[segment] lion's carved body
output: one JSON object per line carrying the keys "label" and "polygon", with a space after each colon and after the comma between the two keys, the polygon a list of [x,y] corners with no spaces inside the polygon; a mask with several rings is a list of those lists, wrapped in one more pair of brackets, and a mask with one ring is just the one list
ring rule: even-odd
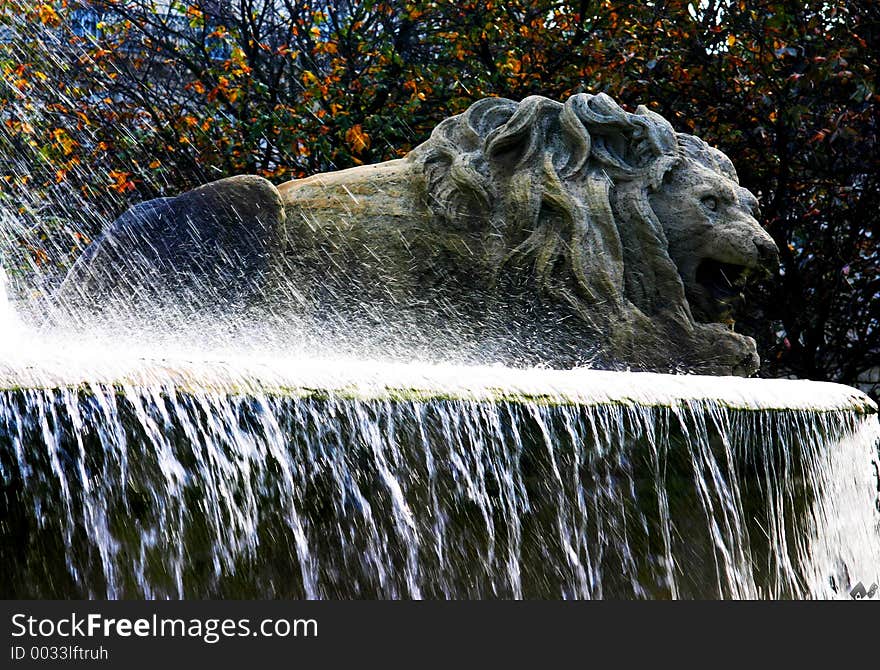
{"label": "lion's carved body", "polygon": [[664,370],[675,368],[718,374],[752,374],[758,365],[754,342],[725,326],[734,309],[739,271],[773,265],[776,247],[754,218],[755,198],[738,185],[733,167],[725,156],[694,137],[675,133],[665,120],[643,108],[628,114],[605,95],[579,94],[562,104],[536,95],[519,103],[497,98],[484,99],[437,126],[430,139],[399,160],[319,175],[282,184],[276,191],[267,181],[261,211],[276,210],[268,274],[278,282],[293,277],[302,300],[318,313],[321,301],[334,301],[334,312],[355,329],[370,320],[398,326],[396,339],[413,326],[423,340],[444,329],[449,337],[503,343],[490,350],[512,360],[567,365],[590,362]]}

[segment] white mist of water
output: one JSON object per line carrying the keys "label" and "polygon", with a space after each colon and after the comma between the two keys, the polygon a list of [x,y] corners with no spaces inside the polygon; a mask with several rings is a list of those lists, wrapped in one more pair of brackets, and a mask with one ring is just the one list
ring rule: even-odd
{"label": "white mist of water", "polygon": [[19,324],[17,345],[0,352],[0,465],[13,524],[5,527],[29,549],[9,563],[7,594],[53,597],[545,597],[584,598],[607,597],[846,597],[852,584],[880,580],[880,523],[877,506],[877,422],[872,402],[853,388],[821,383],[573,370],[524,369],[331,359],[235,352],[235,346],[213,350],[65,337],[61,332],[26,332]]}
{"label": "white mist of water", "polygon": [[0,265],[0,352],[5,351],[10,351],[20,340],[20,333],[21,325],[11,303],[9,296],[8,278],[5,269]]}

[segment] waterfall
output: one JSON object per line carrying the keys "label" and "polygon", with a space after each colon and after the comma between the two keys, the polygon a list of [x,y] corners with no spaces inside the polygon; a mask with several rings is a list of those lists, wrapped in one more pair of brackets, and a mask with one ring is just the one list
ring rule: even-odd
{"label": "waterfall", "polygon": [[853,389],[831,384],[623,373],[387,364],[353,361],[157,359],[83,346],[75,359],[18,356],[0,363],[0,464],[5,522],[0,525],[1,593],[14,597],[169,598],[704,598],[847,597],[851,585],[880,579],[880,532],[876,447],[880,433],[872,402]]}

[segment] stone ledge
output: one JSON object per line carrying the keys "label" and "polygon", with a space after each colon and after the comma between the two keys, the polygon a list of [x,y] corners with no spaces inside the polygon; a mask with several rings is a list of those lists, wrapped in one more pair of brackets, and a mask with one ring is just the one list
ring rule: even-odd
{"label": "stone ledge", "polygon": [[75,359],[0,359],[0,390],[45,389],[87,389],[91,386],[175,389],[185,392],[203,391],[237,395],[278,395],[308,397],[333,397],[364,400],[416,401],[443,400],[532,402],[544,405],[679,407],[697,403],[739,410],[762,411],[801,410],[815,412],[847,411],[867,415],[878,413],[877,405],[865,394],[849,386],[824,382],[605,371],[586,369],[563,370],[392,363],[361,361],[242,357],[216,360],[114,357],[110,354],[98,359],[97,355]]}

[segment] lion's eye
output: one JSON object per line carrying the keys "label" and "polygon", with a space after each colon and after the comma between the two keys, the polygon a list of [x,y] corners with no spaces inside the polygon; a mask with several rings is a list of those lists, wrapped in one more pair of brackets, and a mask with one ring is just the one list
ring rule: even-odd
{"label": "lion's eye", "polygon": [[711,211],[716,211],[718,207],[718,199],[713,196],[707,196],[702,199],[702,203],[704,207]]}

